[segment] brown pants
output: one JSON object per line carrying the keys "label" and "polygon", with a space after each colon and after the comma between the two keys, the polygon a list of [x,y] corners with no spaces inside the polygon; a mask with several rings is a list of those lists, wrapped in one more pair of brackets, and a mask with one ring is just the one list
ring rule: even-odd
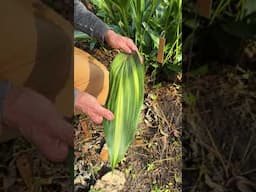
{"label": "brown pants", "polygon": [[109,89],[109,73],[104,65],[102,64],[89,54],[77,48],[74,48],[74,87],[80,91],[84,91],[96,97],[98,101],[101,105],[104,105],[106,101]]}
{"label": "brown pants", "polygon": [[[105,103],[108,92],[108,71],[103,65],[87,53],[77,48],[73,48],[73,29],[71,25],[61,17],[38,0],[28,0],[24,1],[16,0],[1,1],[0,12],[0,19],[5,19],[1,27],[0,46],[1,53],[0,58],[1,67],[0,68],[0,80],[8,80],[17,86],[24,86],[29,87],[42,94],[53,102],[60,113],[66,116],[72,116],[74,103],[73,94],[74,87],[81,91],[85,91],[95,96],[102,105]],[[5,128],[1,135],[5,138],[12,138],[9,133],[10,129]]]}

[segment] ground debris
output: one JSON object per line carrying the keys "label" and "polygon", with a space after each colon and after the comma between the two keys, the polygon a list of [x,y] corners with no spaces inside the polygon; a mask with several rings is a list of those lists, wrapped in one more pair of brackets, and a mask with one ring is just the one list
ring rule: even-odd
{"label": "ground debris", "polygon": [[120,192],[124,189],[124,185],[126,181],[124,173],[121,172],[117,170],[113,170],[113,172],[109,172],[103,176],[100,180],[97,181],[94,187],[97,190],[104,190],[104,192]]}

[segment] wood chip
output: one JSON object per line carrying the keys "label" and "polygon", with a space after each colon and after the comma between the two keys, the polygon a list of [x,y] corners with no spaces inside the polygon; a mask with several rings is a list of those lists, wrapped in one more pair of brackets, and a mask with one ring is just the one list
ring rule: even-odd
{"label": "wood chip", "polygon": [[100,153],[100,159],[104,161],[108,161],[108,149],[106,145],[105,143]]}
{"label": "wood chip", "polygon": [[88,128],[86,121],[81,121],[80,123],[84,133],[85,137],[85,140],[87,138],[91,138],[91,134]]}
{"label": "wood chip", "polygon": [[31,163],[29,156],[26,154],[23,154],[19,155],[16,159],[16,165],[19,172],[24,182],[29,190],[32,189],[33,182],[33,178],[32,167],[30,161]]}

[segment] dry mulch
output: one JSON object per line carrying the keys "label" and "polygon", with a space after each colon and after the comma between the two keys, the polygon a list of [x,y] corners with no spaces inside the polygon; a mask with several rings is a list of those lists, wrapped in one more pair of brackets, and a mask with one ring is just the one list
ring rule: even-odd
{"label": "dry mulch", "polygon": [[34,146],[21,137],[2,144],[0,146],[0,191],[8,192],[19,191],[25,192],[28,191],[38,192],[41,191],[49,192],[54,191],[64,192],[72,191],[73,183],[73,179],[71,178],[70,169],[72,165],[68,162],[55,164],[50,162],[42,156]]}
{"label": "dry mulch", "polygon": [[227,66],[224,70],[220,68],[220,72],[216,74],[207,74],[199,78],[191,78],[186,85],[184,98],[195,98],[187,101],[183,111],[184,120],[183,135],[184,177],[183,181],[184,191],[210,191],[227,192],[225,191],[250,192],[256,190],[256,168],[255,164],[256,158],[255,151],[256,121],[256,85],[255,72],[237,67]]}

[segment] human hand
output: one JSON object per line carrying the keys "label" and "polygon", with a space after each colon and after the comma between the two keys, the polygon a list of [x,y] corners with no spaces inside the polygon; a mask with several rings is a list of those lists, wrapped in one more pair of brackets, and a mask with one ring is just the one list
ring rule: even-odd
{"label": "human hand", "polygon": [[103,120],[103,118],[106,118],[108,120],[113,120],[114,116],[113,113],[99,104],[95,97],[87,93],[83,92],[79,92],[75,100],[75,106],[80,109],[83,113],[87,114],[93,122],[97,124],[101,124]]}
{"label": "human hand", "polygon": [[108,30],[106,33],[105,37],[106,41],[110,47],[118,49],[120,49],[125,52],[128,53],[132,53],[132,51],[138,52],[138,48],[137,47],[134,43],[133,40],[127,37],[125,37],[116,33],[112,30]]}
{"label": "human hand", "polygon": [[140,54],[137,47],[134,43],[133,40],[127,37],[125,37],[116,33],[112,30],[108,30],[106,33],[105,37],[106,41],[110,47],[118,49],[122,49],[121,50],[127,53],[132,53],[134,50],[137,53],[140,59],[141,63],[145,62],[143,60],[143,59]]}
{"label": "human hand", "polygon": [[65,160],[68,154],[68,146],[73,146],[73,129],[72,125],[66,122],[63,118],[57,111],[51,102],[47,99],[41,95],[27,88],[18,88],[12,87],[7,94],[6,101],[4,105],[3,114],[3,123],[9,128],[14,128],[18,129],[21,134],[27,139],[36,145],[42,153],[44,155],[50,160],[54,162],[60,162]]}

